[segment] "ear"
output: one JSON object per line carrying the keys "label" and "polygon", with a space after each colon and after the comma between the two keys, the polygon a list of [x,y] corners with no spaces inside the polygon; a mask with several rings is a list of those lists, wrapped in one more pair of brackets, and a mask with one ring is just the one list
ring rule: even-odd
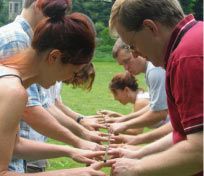
{"label": "ear", "polygon": [[158,34],[158,28],[157,24],[153,21],[149,19],[145,19],[143,22],[143,26],[153,34],[154,36]]}
{"label": "ear", "polygon": [[56,63],[54,62],[59,62],[62,56],[62,53],[57,49],[53,49],[55,50],[51,50],[48,56],[48,63],[51,64]]}
{"label": "ear", "polygon": [[39,0],[37,0],[33,3],[34,7],[35,8],[33,8],[35,12],[38,12],[40,10],[39,5]]}

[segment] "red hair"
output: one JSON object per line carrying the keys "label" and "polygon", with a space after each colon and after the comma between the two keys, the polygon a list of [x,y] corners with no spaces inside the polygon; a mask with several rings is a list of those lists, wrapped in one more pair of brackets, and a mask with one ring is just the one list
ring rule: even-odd
{"label": "red hair", "polygon": [[[74,13],[65,17],[66,11],[70,6],[71,0],[38,0],[36,2],[38,7],[42,9],[44,15],[48,17],[40,22],[35,29],[33,38],[31,46],[38,54],[42,52],[54,49],[60,50],[63,55],[61,59],[62,63],[66,64],[68,63],[77,65],[80,64],[86,64],[90,62],[93,56],[95,47],[95,32],[94,27],[92,23],[88,17],[82,14],[78,13]],[[8,66],[13,64],[16,65],[15,59],[10,60],[5,60],[0,62],[1,63]],[[21,64],[25,61],[21,60]]]}
{"label": "red hair", "polygon": [[116,91],[117,90],[124,90],[126,86],[127,87],[129,88],[133,91],[137,91],[139,89],[138,86],[137,79],[136,81],[135,77],[128,72],[124,72],[126,73],[119,73],[114,76],[109,84],[109,88],[114,94]]}
{"label": "red hair", "polygon": [[[65,9],[66,0],[59,0],[52,3],[44,9],[43,13],[49,17],[41,22],[36,28],[34,33],[34,37],[32,43],[32,47],[38,52],[42,52],[51,49],[56,49],[60,50],[63,54],[62,63],[79,64],[86,64],[90,62],[93,56],[95,47],[95,31],[91,21],[88,17],[82,14],[78,13],[74,13],[68,16],[64,16],[66,8]],[[39,5],[44,5],[39,2],[38,6]],[[57,5],[55,4],[60,3]]]}

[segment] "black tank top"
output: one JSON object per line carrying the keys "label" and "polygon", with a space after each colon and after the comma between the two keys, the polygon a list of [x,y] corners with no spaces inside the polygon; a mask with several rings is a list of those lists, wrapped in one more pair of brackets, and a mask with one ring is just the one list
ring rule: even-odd
{"label": "black tank top", "polygon": [[10,76],[19,78],[20,81],[23,86],[23,82],[21,77],[17,75],[13,74],[6,74],[4,75],[0,75],[0,78]]}

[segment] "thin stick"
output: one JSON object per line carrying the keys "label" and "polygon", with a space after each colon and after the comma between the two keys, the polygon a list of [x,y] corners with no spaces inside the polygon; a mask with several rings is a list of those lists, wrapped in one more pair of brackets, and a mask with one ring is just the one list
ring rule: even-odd
{"label": "thin stick", "polygon": [[[106,163],[109,158],[108,153],[108,151],[110,147],[110,142],[111,136],[109,128],[108,129],[108,144],[107,144],[105,153],[104,158],[104,163]],[[105,125],[107,126],[107,124],[104,116]]]}

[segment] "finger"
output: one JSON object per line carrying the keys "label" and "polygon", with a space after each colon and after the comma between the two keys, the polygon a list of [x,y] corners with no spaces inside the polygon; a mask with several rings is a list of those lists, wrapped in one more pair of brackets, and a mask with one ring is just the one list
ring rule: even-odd
{"label": "finger", "polygon": [[101,124],[99,123],[95,125],[96,128],[100,128],[107,129],[107,126],[105,124]]}
{"label": "finger", "polygon": [[109,135],[109,134],[102,132],[98,132],[97,134],[102,137],[108,137]]}
{"label": "finger", "polygon": [[87,157],[91,158],[101,156],[105,154],[105,151],[96,151],[91,153],[87,156]]}
{"label": "finger", "polygon": [[99,114],[95,115],[88,118],[98,118],[96,119],[100,118],[104,118],[103,115],[104,114]]}
{"label": "finger", "polygon": [[106,110],[101,110],[97,111],[97,113],[104,114],[104,115],[108,113],[107,112]]}
{"label": "finger", "polygon": [[116,148],[120,147],[120,144],[110,144],[110,148]]}
{"label": "finger", "polygon": [[101,115],[103,114],[99,111],[97,111],[96,113],[97,115]]}
{"label": "finger", "polygon": [[109,129],[111,125],[110,123],[106,123],[106,125]]}
{"label": "finger", "polygon": [[111,167],[113,163],[114,165],[115,161],[114,159],[112,160],[107,160],[105,163],[104,161],[98,162],[93,163],[90,167],[96,170],[99,170],[104,167]]}
{"label": "finger", "polygon": [[97,121],[105,121],[105,118],[103,117],[99,117],[101,118],[96,118]]}
{"label": "finger", "polygon": [[109,141],[107,137],[102,137],[98,136],[97,139],[99,142],[108,142]]}
{"label": "finger", "polygon": [[109,155],[119,155],[120,152],[119,149],[110,149],[108,152]]}
{"label": "finger", "polygon": [[115,143],[123,143],[124,141],[122,137],[120,136],[118,136],[112,135],[111,138]]}
{"label": "finger", "polygon": [[79,162],[84,163],[88,165],[92,165],[90,164],[95,163],[95,160],[90,159],[85,157],[81,157],[79,161],[78,159]]}
{"label": "finger", "polygon": [[106,123],[110,123],[109,124],[115,123],[115,120],[113,119],[108,119],[107,118]]}
{"label": "finger", "polygon": [[96,149],[94,150],[97,151],[105,151],[106,149],[106,147],[102,145],[97,145]]}
{"label": "finger", "polygon": [[91,175],[94,176],[106,176],[106,174],[101,171],[93,171],[95,172]]}
{"label": "finger", "polygon": [[95,170],[99,170],[104,167],[105,167],[105,163],[103,162],[96,162],[92,164],[91,165],[90,167]]}

